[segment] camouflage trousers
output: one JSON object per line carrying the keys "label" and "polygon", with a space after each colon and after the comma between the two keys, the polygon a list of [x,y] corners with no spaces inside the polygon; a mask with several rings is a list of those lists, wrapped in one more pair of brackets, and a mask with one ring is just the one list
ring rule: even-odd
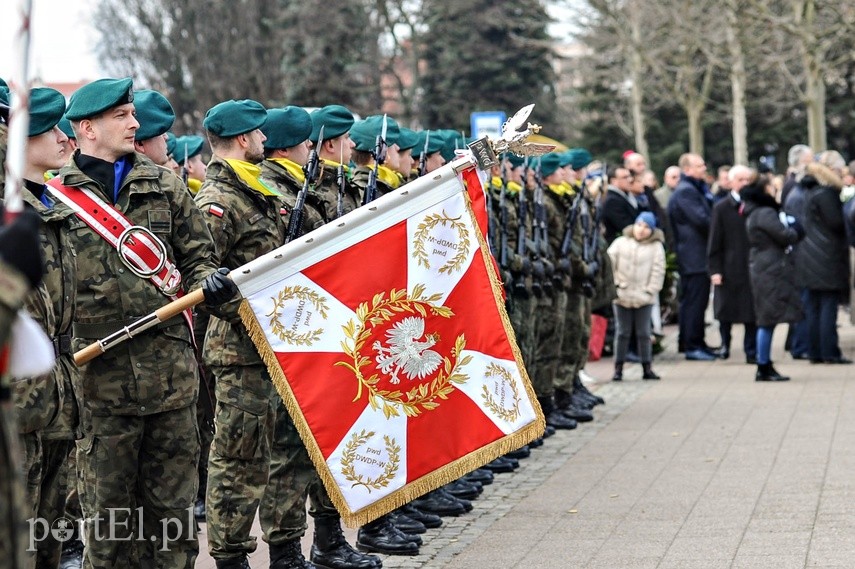
{"label": "camouflage trousers", "polygon": [[217,407],[215,417],[215,431],[208,467],[208,489],[206,497],[209,548],[212,558],[223,559],[238,557],[256,550],[256,538],[251,535],[252,523],[258,510],[265,541],[276,544],[301,537],[306,531],[306,494],[311,492],[314,515],[338,515],[323,492],[316,472],[281,400],[263,366],[235,366],[211,369],[216,378]]}
{"label": "camouflage trousers", "polygon": [[[27,495],[27,510],[24,518],[28,523],[32,539],[27,548],[27,568],[54,568],[58,566],[63,542],[58,541],[50,530],[56,520],[65,517],[69,449],[73,448],[73,441],[62,439],[51,439],[43,437],[40,430],[21,435],[21,440],[24,451],[24,467]],[[69,518],[72,525],[75,518]]]}
{"label": "camouflage trousers", "polygon": [[508,311],[509,318],[529,377],[538,398],[549,393],[547,386],[537,383],[537,361],[535,356],[536,348],[537,321],[535,316],[538,300],[533,296],[522,298],[513,296],[509,302]]}
{"label": "camouflage trousers", "polygon": [[547,392],[542,395],[538,393],[539,397],[549,396],[554,391],[554,380],[558,373],[560,349],[565,333],[567,295],[566,291],[556,291],[553,297],[547,301],[543,298],[536,312],[536,319],[538,323],[538,329],[536,347],[538,383],[542,382]]}
{"label": "camouflage trousers", "polygon": [[86,540],[84,567],[111,569],[131,567],[192,568],[199,551],[193,510],[197,481],[196,474],[199,451],[199,439],[194,405],[147,416],[92,416],[81,408],[81,425],[84,437],[77,444],[77,465],[79,498],[84,516],[83,532]]}
{"label": "camouflage trousers", "polygon": [[22,459],[24,455],[20,443],[15,416],[15,410],[10,401],[0,401],[0,569],[22,569],[26,566],[25,551],[28,545],[25,519],[28,511],[24,481]]}
{"label": "camouflage trousers", "polygon": [[591,300],[582,293],[568,293],[567,313],[564,338],[561,345],[559,366],[556,378],[555,387],[571,392],[575,376],[585,367],[588,359],[588,348],[591,331]]}

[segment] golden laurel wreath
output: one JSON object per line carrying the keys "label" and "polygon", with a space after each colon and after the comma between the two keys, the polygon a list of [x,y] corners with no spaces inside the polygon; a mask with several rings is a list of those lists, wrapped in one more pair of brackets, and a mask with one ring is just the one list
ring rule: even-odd
{"label": "golden laurel wreath", "polygon": [[446,226],[450,224],[451,228],[457,232],[460,244],[460,248],[457,254],[443,265],[437,272],[451,274],[452,271],[457,271],[461,269],[468,256],[470,246],[469,239],[469,231],[464,223],[459,221],[462,216],[450,218],[443,209],[442,214],[430,214],[418,226],[414,238],[414,247],[412,255],[419,264],[430,270],[430,262],[425,246],[430,231],[438,225]]}
{"label": "golden laurel wreath", "polygon": [[502,419],[508,422],[514,422],[520,415],[520,397],[516,382],[509,371],[505,368],[491,362],[485,374],[485,378],[496,377],[498,376],[511,387],[513,400],[510,408],[504,408],[495,401],[492,394],[488,389],[486,385],[482,385],[482,397],[485,406],[497,416]]}
{"label": "golden laurel wreath", "polygon": [[297,285],[284,287],[276,297],[270,297],[274,304],[272,311],[266,315],[271,318],[269,325],[272,333],[278,337],[284,342],[294,345],[304,345],[309,346],[318,341],[323,331],[323,327],[300,334],[297,334],[283,326],[279,319],[280,313],[290,299],[295,298],[311,303],[323,319],[327,318],[328,307],[325,298],[320,296],[316,291],[304,286]]}
{"label": "golden laurel wreath", "polygon": [[361,354],[361,350],[369,337],[374,326],[390,321],[395,315],[403,313],[418,314],[425,318],[428,313],[448,319],[455,314],[450,308],[435,304],[442,294],[437,294],[424,298],[425,285],[418,284],[413,287],[412,293],[408,298],[406,290],[391,289],[388,300],[382,291],[373,297],[370,309],[367,303],[361,303],[356,312],[357,322],[351,320],[342,327],[347,340],[341,343],[343,350],[353,361],[340,361],[335,364],[349,368],[356,376],[359,386],[354,402],[360,399],[365,388],[368,392],[368,400],[373,410],[381,409],[387,419],[399,415],[398,404],[407,417],[416,417],[424,411],[433,410],[439,406],[438,400],[445,400],[457,385],[465,383],[469,377],[458,369],[471,361],[471,356],[459,357],[466,345],[464,334],[459,335],[451,352],[452,358],[443,357],[443,364],[437,376],[429,383],[422,383],[405,393],[399,390],[383,390],[376,388],[381,376],[376,373],[366,378],[360,370],[372,360]]}
{"label": "golden laurel wreath", "polygon": [[398,470],[400,462],[400,454],[401,448],[396,444],[396,440],[388,435],[384,435],[385,447],[388,454],[388,458],[383,473],[375,478],[366,477],[356,472],[354,465],[357,449],[375,435],[374,431],[367,432],[363,430],[358,434],[354,433],[343,451],[341,463],[341,472],[345,479],[353,483],[351,487],[364,486],[370,494],[372,489],[378,489],[387,486],[394,477]]}

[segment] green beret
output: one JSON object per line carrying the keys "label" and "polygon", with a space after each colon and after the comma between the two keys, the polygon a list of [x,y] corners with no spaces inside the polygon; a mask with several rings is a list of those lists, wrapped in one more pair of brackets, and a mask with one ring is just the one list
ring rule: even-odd
{"label": "green beret", "polygon": [[574,170],[580,170],[590,164],[593,160],[591,153],[587,150],[583,148],[575,148],[567,151],[568,153],[572,153],[572,157],[571,168]]}
{"label": "green beret", "polygon": [[[356,145],[355,149],[361,151],[370,152],[375,149],[377,137],[381,134],[384,120],[384,115],[374,115],[362,120],[354,123],[350,131],[350,136]],[[387,126],[386,131],[386,145],[390,146],[396,143],[400,134],[400,130],[396,121],[390,117],[386,116],[385,118]]]}
{"label": "green beret", "polygon": [[176,138],[175,143],[175,149],[173,153],[173,157],[177,163],[182,164],[185,160],[200,154],[205,141],[203,137],[195,135],[187,135]]}
{"label": "green beret", "polygon": [[312,132],[313,125],[309,113],[299,106],[288,106],[280,109],[272,109],[268,111],[268,118],[261,131],[268,137],[264,143],[264,148],[270,150],[291,148],[307,140]]}
{"label": "green beret", "polygon": [[261,128],[266,121],[267,112],[262,104],[256,101],[248,99],[244,100],[231,100],[219,103],[207,111],[203,124],[204,128],[215,135],[224,138],[234,137]]}
{"label": "green beret", "polygon": [[[413,149],[418,144],[419,138],[418,134],[414,131],[408,128],[400,127],[399,130],[399,135],[397,143],[400,150],[404,150]],[[424,144],[424,140],[422,140],[422,144]]]}
{"label": "green beret", "polygon": [[76,135],[73,130],[70,122],[67,117],[63,116],[58,123],[57,126],[69,139],[76,139]]}
{"label": "green beret", "polygon": [[73,93],[70,99],[66,113],[66,117],[71,121],[77,121],[95,116],[111,108],[134,102],[133,82],[131,78],[113,79],[100,79],[83,86]]}
{"label": "green beret", "polygon": [[6,107],[10,107],[10,98],[8,86],[0,86],[0,104]]}
{"label": "green beret", "polygon": [[329,140],[343,135],[349,131],[354,123],[354,118],[352,112],[342,105],[327,105],[327,106],[317,109],[311,113],[312,131],[309,138],[313,143],[317,143],[320,131],[322,125],[324,128],[324,139]]}
{"label": "green beret", "polygon": [[441,151],[445,145],[445,139],[439,131],[421,131],[417,133],[418,141],[413,148],[412,153],[413,157],[420,157],[425,148],[425,143],[427,143],[427,154],[429,155]]}
{"label": "green beret", "polygon": [[572,166],[574,151],[569,150],[562,152],[558,153],[560,157],[560,167]]}
{"label": "green beret", "polygon": [[441,129],[439,132],[441,133],[445,141],[445,145],[441,151],[443,158],[448,162],[452,161],[455,157],[455,151],[459,149],[465,149],[467,142],[463,135],[459,132],[451,129]]}
{"label": "green beret", "polygon": [[6,81],[1,77],[0,78],[0,87],[7,87],[8,89],[8,85]]}
{"label": "green beret", "polygon": [[62,118],[65,111],[65,98],[60,92],[50,88],[32,88],[30,92],[29,111],[30,115],[29,120],[29,129],[28,136],[33,137],[44,133],[51,130]]}
{"label": "green beret", "polygon": [[167,132],[173,125],[175,118],[174,110],[168,100],[159,92],[152,90],[140,90],[135,93],[134,104],[136,112],[136,118],[140,125],[135,134],[135,141],[145,141],[160,136]]}
{"label": "green beret", "polygon": [[167,148],[167,156],[173,156],[176,149],[176,142],[177,138],[175,134],[170,131],[166,132],[167,140],[166,144]]}
{"label": "green beret", "polygon": [[562,158],[560,153],[549,153],[540,157],[539,163],[541,176],[546,177],[557,171],[561,166],[561,162]]}
{"label": "green beret", "polygon": [[523,166],[525,162],[525,157],[509,152],[505,155],[510,165],[511,163],[512,168],[515,168]]}

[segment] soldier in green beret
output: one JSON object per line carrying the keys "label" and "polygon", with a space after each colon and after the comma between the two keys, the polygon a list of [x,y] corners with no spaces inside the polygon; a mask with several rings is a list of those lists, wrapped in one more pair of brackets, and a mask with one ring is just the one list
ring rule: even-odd
{"label": "soldier in green beret", "polygon": [[441,152],[445,145],[445,140],[439,131],[432,130],[418,132],[419,139],[412,152],[420,176],[431,172],[443,166],[446,162]]}
{"label": "soldier in green beret", "polygon": [[[59,170],[70,156],[66,152],[67,137],[57,126],[65,111],[65,97],[57,91],[49,88],[31,89],[29,102],[30,120],[23,175],[24,189],[22,196],[27,208],[36,212],[42,220],[41,241],[47,271],[42,284],[28,295],[24,306],[52,340],[56,349],[57,362],[50,374],[33,378],[23,378],[14,384],[14,395],[18,417],[18,426],[25,453],[25,469],[30,509],[25,518],[39,517],[52,522],[64,516],[67,490],[68,456],[73,446],[78,413],[72,383],[77,368],[72,359],[70,341],[76,291],[74,251],[68,235],[68,221],[74,215],[71,209],[52,199],[46,191],[45,180],[47,171]],[[31,554],[34,563],[57,566],[62,545],[49,533]]]}
{"label": "soldier in green beret", "polygon": [[399,151],[399,161],[396,170],[401,180],[401,185],[407,183],[419,175],[414,171],[415,161],[413,157],[413,151],[420,139],[419,134],[410,129],[400,127],[399,137],[397,143]]}
{"label": "soldier in green beret", "polygon": [[[399,163],[399,149],[397,143],[400,132],[399,126],[395,120],[385,115],[374,115],[355,123],[351,129],[350,135],[355,144],[353,155],[353,161],[356,165],[352,178],[352,183],[359,188],[363,196],[363,203],[366,199],[365,194],[368,189],[372,171],[376,169],[376,188],[373,188],[374,198],[387,194],[400,186],[400,179],[396,173]],[[376,158],[378,138],[385,133],[384,148],[386,154]]]}
{"label": "soldier in green beret", "polygon": [[64,116],[63,116],[57,126],[67,137],[66,146],[66,153],[69,157],[77,148],[76,136],[72,128],[69,120]]}
{"label": "soldier in green beret", "polygon": [[173,157],[178,167],[178,171],[191,193],[196,196],[207,176],[207,165],[202,159],[202,152],[205,141],[203,137],[195,135],[185,135],[175,139],[175,148]]}
{"label": "soldier in green beret", "polygon": [[[361,195],[358,188],[350,182],[351,175],[349,165],[355,144],[351,139],[349,133],[354,123],[354,116],[346,107],[339,105],[328,105],[312,112],[310,116],[312,121],[312,132],[309,139],[315,148],[322,163],[319,181],[316,185],[314,191],[323,205],[325,218],[328,222],[359,207],[361,203]],[[319,140],[321,128],[323,128],[323,140]]]}
{"label": "soldier in green beret", "polygon": [[[86,567],[108,568],[137,566],[192,567],[199,550],[191,513],[196,492],[199,449],[196,415],[199,379],[189,322],[178,316],[111,349],[80,368],[74,388],[80,403],[80,438],[77,442],[78,485],[84,521]],[[148,278],[136,274],[140,267],[126,258],[128,249],[118,250],[101,233],[111,234],[122,226],[101,223],[95,216],[78,216],[71,221],[67,232],[76,253],[77,288],[72,345],[73,352],[126,326],[130,320],[155,311],[173,298],[176,291],[202,288],[206,306],[211,309],[233,298],[239,292],[227,273],[211,262],[212,239],[201,213],[176,176],[135,151],[135,132],[140,126],[134,115],[132,80],[128,79],[100,79],[74,92],[65,113],[77,135],[79,149],[51,183],[51,195],[64,202],[85,208],[91,202],[100,211],[116,210],[140,236],[142,227],[168,265]],[[182,520],[181,537],[167,544],[162,541],[162,523],[169,519]],[[130,548],[127,540],[143,535]],[[109,526],[113,539],[104,539]]]}
{"label": "soldier in green beret", "polygon": [[141,90],[134,93],[134,103],[136,114],[136,118],[140,125],[135,134],[135,148],[137,152],[145,155],[153,162],[159,166],[166,166],[168,161],[167,138],[166,134],[174,123],[175,115],[172,107],[168,100],[159,92],[152,90]]}

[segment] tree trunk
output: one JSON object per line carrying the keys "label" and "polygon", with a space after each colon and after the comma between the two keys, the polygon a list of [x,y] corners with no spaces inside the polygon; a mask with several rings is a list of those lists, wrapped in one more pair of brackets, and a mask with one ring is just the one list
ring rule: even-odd
{"label": "tree trunk", "polygon": [[739,19],[737,13],[737,8],[735,0],[726,1],[728,25],[726,29],[726,37],[731,58],[731,69],[730,73],[732,97],[732,130],[734,154],[734,164],[748,165],[747,135],[747,124],[745,102],[746,73],[743,48],[738,33]]}
{"label": "tree trunk", "polygon": [[686,106],[689,134],[689,151],[696,154],[703,156],[704,145],[703,136],[702,118],[703,102],[700,101],[690,100]]}
{"label": "tree trunk", "polygon": [[649,150],[646,138],[646,126],[644,121],[642,80],[644,71],[642,57],[640,52],[642,39],[641,34],[640,14],[637,0],[631,4],[630,21],[632,40],[630,62],[631,86],[631,108],[633,124],[635,151],[649,160]]}
{"label": "tree trunk", "polygon": [[820,69],[820,64],[816,61],[816,57],[808,55],[805,59],[805,67],[807,71],[805,97],[806,110],[808,121],[808,143],[815,153],[826,150],[826,143],[827,139],[825,118],[826,88]]}

